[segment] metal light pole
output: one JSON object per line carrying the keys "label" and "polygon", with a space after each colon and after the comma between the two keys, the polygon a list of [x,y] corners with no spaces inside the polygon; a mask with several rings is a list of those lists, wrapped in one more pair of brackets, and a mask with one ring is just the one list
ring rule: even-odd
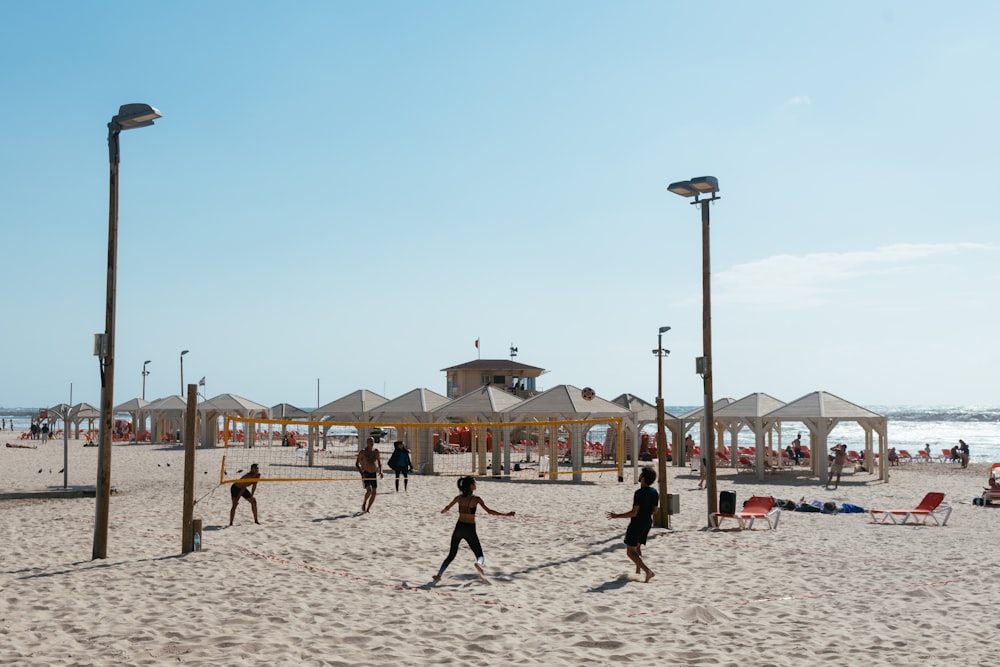
{"label": "metal light pole", "polygon": [[658,333],[658,347],[652,351],[658,357],[658,389],[656,405],[657,413],[657,448],[660,503],[660,526],[669,529],[670,525],[667,486],[667,470],[666,461],[667,455],[663,392],[663,374],[662,359],[665,354],[669,355],[669,350],[664,350],[662,346],[662,335],[672,328],[668,326],[660,326]]}
{"label": "metal light pole", "polygon": [[145,368],[152,360],[147,360],[143,362],[142,379],[142,399],[145,400],[145,392],[146,378],[150,372]]}
{"label": "metal light pole", "polygon": [[96,336],[95,353],[99,357],[101,374],[101,421],[99,441],[96,499],[96,510],[93,558],[106,558],[109,517],[112,439],[116,296],[119,160],[119,135],[121,131],[149,126],[161,115],[157,109],[145,104],[125,104],[108,124],[108,139],[110,170],[109,219],[105,332]]}
{"label": "metal light pole", "polygon": [[184,396],[184,387],[183,364],[183,358],[190,350],[182,350],[180,353],[180,369],[181,395],[182,399]]}
{"label": "metal light pole", "polygon": [[683,197],[694,198],[693,204],[701,205],[702,231],[703,299],[703,351],[699,371],[703,377],[704,389],[704,431],[705,455],[707,468],[708,524],[711,528],[711,515],[718,511],[715,442],[714,406],[712,376],[710,255],[710,223],[709,204],[719,199],[718,192],[718,180],[712,176],[705,176],[670,184],[668,190]]}

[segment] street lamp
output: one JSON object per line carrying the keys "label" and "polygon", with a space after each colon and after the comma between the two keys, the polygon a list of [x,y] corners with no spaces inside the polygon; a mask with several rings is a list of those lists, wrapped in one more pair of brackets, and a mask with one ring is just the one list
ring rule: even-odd
{"label": "street lamp", "polygon": [[669,517],[669,505],[667,492],[666,439],[663,392],[663,379],[662,360],[664,355],[669,355],[669,351],[662,348],[662,335],[672,328],[668,326],[660,326],[658,332],[658,347],[652,351],[658,360],[658,389],[656,405],[657,413],[657,448],[660,503],[660,526],[664,528],[670,528]]}
{"label": "street lamp", "polygon": [[142,399],[145,400],[145,392],[146,378],[150,372],[145,368],[152,360],[147,360],[143,362],[142,379]]}
{"label": "street lamp", "polygon": [[718,509],[715,444],[715,434],[712,375],[711,318],[710,252],[710,223],[709,204],[719,199],[718,193],[719,189],[717,177],[706,176],[669,184],[668,190],[685,198],[694,198],[693,203],[701,206],[702,230],[703,300],[703,357],[699,360],[698,371],[703,376],[704,390],[704,441],[707,470],[708,522],[711,527],[711,517]]}
{"label": "street lamp", "polygon": [[190,350],[182,350],[180,353],[180,369],[181,395],[182,399],[184,396],[184,387],[183,364],[183,358]]}
{"label": "street lamp", "polygon": [[108,124],[108,140],[110,172],[109,220],[105,332],[96,336],[95,354],[99,355],[101,375],[101,422],[99,442],[96,500],[95,536],[93,550],[93,558],[106,558],[110,497],[111,449],[113,422],[113,404],[116,292],[119,163],[119,135],[122,131],[149,126],[161,115],[158,110],[146,104],[124,104]]}

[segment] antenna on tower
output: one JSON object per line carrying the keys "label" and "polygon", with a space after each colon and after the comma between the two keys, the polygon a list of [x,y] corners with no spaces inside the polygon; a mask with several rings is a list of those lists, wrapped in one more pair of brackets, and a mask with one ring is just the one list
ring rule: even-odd
{"label": "antenna on tower", "polygon": [[518,352],[518,348],[513,345],[513,343],[511,343],[510,350],[510,357],[513,362],[514,357],[516,357]]}

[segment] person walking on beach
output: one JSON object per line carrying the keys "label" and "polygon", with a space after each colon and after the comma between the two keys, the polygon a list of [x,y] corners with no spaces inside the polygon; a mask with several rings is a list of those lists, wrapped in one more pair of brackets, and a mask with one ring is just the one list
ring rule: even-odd
{"label": "person walking on beach", "polygon": [[[232,507],[230,513],[229,526],[232,526],[239,501],[241,497],[246,499],[249,503],[251,507],[255,524],[259,524],[257,503],[255,497],[255,493],[258,482],[261,477],[257,463],[253,463],[248,473],[244,474],[240,479],[241,481],[234,482],[231,486]],[[241,480],[249,480],[245,482]]]}
{"label": "person walking on beach", "polygon": [[794,440],[792,444],[794,460],[795,465],[799,465],[802,455],[801,434],[800,432]]}
{"label": "person walking on beach", "polygon": [[839,444],[834,446],[833,450],[834,454],[830,468],[826,487],[829,488],[833,480],[834,475],[836,475],[836,483],[833,487],[834,489],[838,488],[843,468],[846,461],[846,456],[847,446],[844,444]]}
{"label": "person walking on beach", "polygon": [[383,477],[382,464],[379,450],[374,448],[374,437],[367,437],[365,448],[359,452],[356,461],[356,467],[361,474],[365,493],[362,505],[362,513],[368,513],[376,497],[377,491],[378,478]]}
{"label": "person walking on beach", "polygon": [[967,444],[961,439],[959,439],[959,446],[958,451],[960,460],[962,465],[960,466],[963,468],[967,468],[969,463],[970,455],[969,448]]}
{"label": "person walking on beach", "polygon": [[634,492],[633,505],[630,511],[622,513],[607,512],[607,519],[629,518],[630,522],[626,530],[624,541],[627,547],[627,556],[632,560],[636,567],[636,573],[645,572],[645,583],[649,582],[656,574],[643,562],[641,548],[646,542],[653,520],[653,515],[659,504],[659,495],[657,490],[651,486],[656,481],[656,472],[650,467],[644,467],[640,474],[640,488]]}
{"label": "person walking on beach", "polygon": [[408,490],[408,473],[412,471],[413,467],[409,451],[405,446],[403,441],[394,441],[394,450],[387,463],[391,470],[395,471],[395,489],[398,494],[399,488],[399,480],[401,473],[404,479],[404,491]]}
{"label": "person walking on beach", "polygon": [[441,511],[442,515],[446,513],[457,503],[459,510],[459,516],[451,538],[449,553],[441,565],[437,574],[432,577],[435,582],[439,582],[447,568],[456,556],[461,541],[465,540],[476,558],[475,567],[480,578],[487,583],[484,571],[484,554],[476,530],[475,515],[477,507],[481,506],[489,515],[515,517],[515,511],[503,513],[490,509],[479,496],[475,495],[476,483],[474,476],[460,477],[457,482],[460,493],[447,505]]}

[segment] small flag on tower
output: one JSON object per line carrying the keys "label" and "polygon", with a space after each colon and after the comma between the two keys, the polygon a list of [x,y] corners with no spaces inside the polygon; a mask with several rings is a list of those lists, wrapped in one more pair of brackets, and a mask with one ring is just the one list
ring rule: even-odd
{"label": "small flag on tower", "polygon": [[479,349],[479,344],[480,340],[478,337],[475,341],[475,348],[478,349]]}
{"label": "small flag on tower", "polygon": [[199,381],[198,384],[200,386],[205,386],[206,382],[206,379],[204,375]]}

